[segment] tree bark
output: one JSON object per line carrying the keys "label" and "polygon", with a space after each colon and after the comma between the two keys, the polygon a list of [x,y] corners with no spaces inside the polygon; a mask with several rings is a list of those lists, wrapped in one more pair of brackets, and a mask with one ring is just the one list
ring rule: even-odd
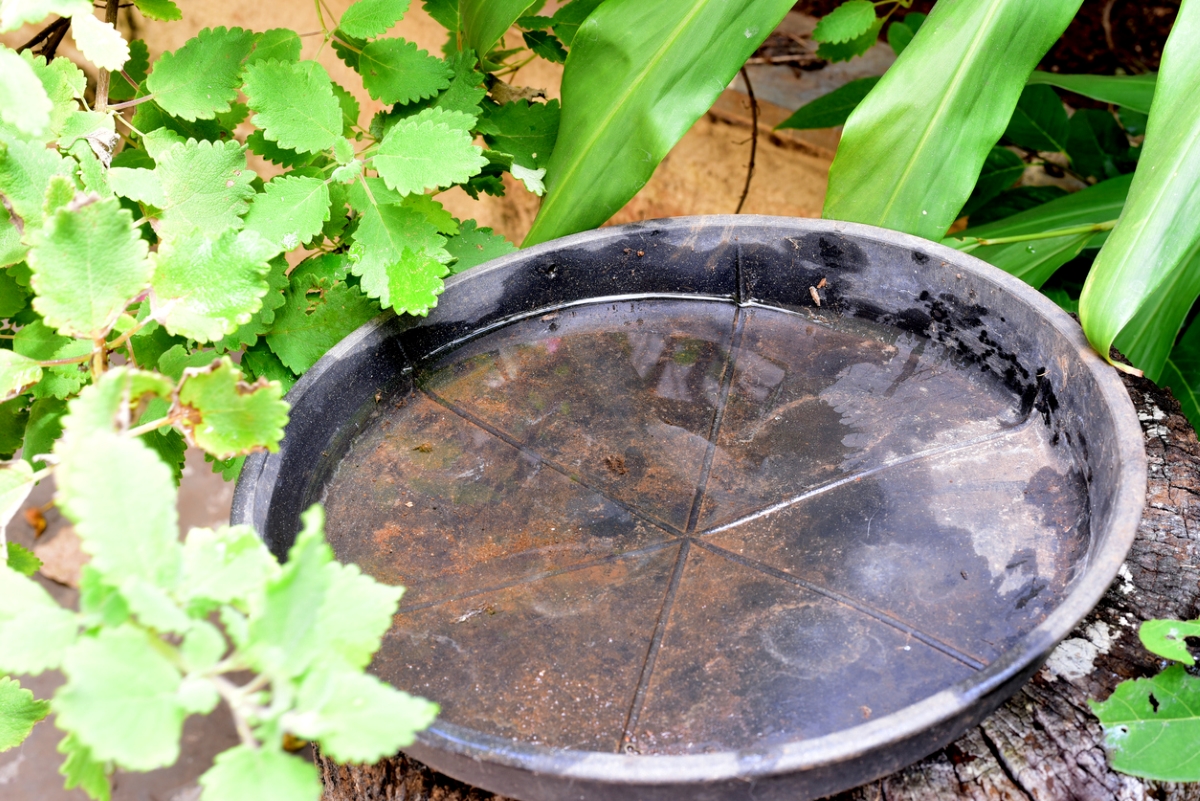
{"label": "tree bark", "polygon": [[[1200,786],[1142,780],[1111,771],[1106,761],[1101,727],[1087,705],[1088,699],[1106,699],[1120,681],[1155,674],[1160,664],[1140,646],[1136,631],[1142,621],[1154,618],[1196,619],[1200,592],[1200,462],[1200,443],[1172,395],[1146,380],[1126,377],[1126,384],[1142,422],[1148,460],[1148,497],[1138,534],[1121,573],[1095,609],[1074,630],[1043,669],[995,713],[951,745],[897,773],[835,797],[831,801],[1137,801],[1200,801]],[[324,801],[504,801],[502,797],[459,783],[401,755],[373,766],[339,766],[317,754],[325,785]],[[1054,668],[1069,664],[1078,667],[1058,675]]]}

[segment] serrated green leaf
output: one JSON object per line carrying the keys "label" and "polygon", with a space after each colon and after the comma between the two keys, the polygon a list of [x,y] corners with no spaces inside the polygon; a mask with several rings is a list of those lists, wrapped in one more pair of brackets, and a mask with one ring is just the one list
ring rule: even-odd
{"label": "serrated green leaf", "polygon": [[[14,338],[14,351],[22,356],[39,361],[48,361],[77,358],[92,352],[93,344],[85,340],[62,336],[38,319],[19,330]],[[53,366],[43,368],[43,379],[34,387],[33,394],[36,399],[63,399],[76,393],[88,379],[86,362]]]}
{"label": "serrated green leaf", "polygon": [[476,62],[474,51],[468,48],[451,54],[445,59],[453,74],[449,87],[438,95],[433,102],[433,107],[462,112],[476,118],[481,114],[480,104],[486,94],[487,89],[483,85],[483,74],[475,70]]}
{"label": "serrated green leaf", "polygon": [[212,351],[189,351],[187,345],[179,344],[170,348],[162,354],[158,362],[158,369],[163,375],[168,376],[176,382],[182,379],[183,371],[188,368],[202,368],[210,366],[216,359],[216,354]]}
{"label": "serrated green leaf", "polygon": [[362,39],[369,39],[382,35],[403,17],[409,7],[409,0],[356,0],[342,15],[338,24],[339,29],[351,36]]}
{"label": "serrated green leaf", "polygon": [[196,620],[185,636],[180,646],[180,655],[184,661],[185,669],[190,672],[203,672],[217,664],[227,650],[227,644],[219,629],[206,621]]}
{"label": "serrated green leaf", "polygon": [[363,78],[363,83],[371,97],[386,104],[405,104],[433,96],[450,85],[451,69],[446,63],[417,48],[416,44],[397,38],[387,38],[372,41],[363,48],[358,60],[357,70]]}
{"label": "serrated green leaf", "polygon": [[1075,75],[1033,71],[1026,82],[1030,85],[1044,84],[1057,87],[1099,101],[1125,107],[1146,114],[1150,111],[1158,76],[1156,72],[1133,75]]}
{"label": "serrated green leaf", "polygon": [[250,526],[226,526],[216,530],[195,528],[188,533],[184,546],[184,567],[177,594],[187,602],[201,600],[222,603],[244,602],[251,594],[261,591],[267,581],[276,577],[280,566]]}
{"label": "serrated green leaf", "polygon": [[316,178],[285,175],[277,177],[265,185],[263,193],[256,195],[245,218],[246,230],[255,232],[281,250],[293,250],[317,236],[330,216],[330,198],[328,188],[324,181]]}
{"label": "serrated green leaf", "polygon": [[186,120],[213,119],[218,111],[228,111],[237,97],[244,61],[254,47],[256,35],[244,29],[219,27],[214,29],[206,28],[176,51],[164,53],[157,61],[153,71],[146,80],[146,89],[155,95],[155,102],[171,115]]}
{"label": "serrated green leaf", "polygon": [[32,692],[24,688],[16,681],[8,677],[0,677],[0,753],[8,750],[22,743],[31,732],[34,726],[48,715],[50,710],[50,702],[45,700],[36,700]]}
{"label": "serrated green leaf", "polygon": [[244,351],[241,366],[251,379],[264,378],[269,381],[278,381],[283,388],[285,395],[297,381],[297,377],[264,342]]}
{"label": "serrated green leaf", "polygon": [[1138,630],[1139,638],[1145,648],[1158,656],[1187,665],[1195,665],[1195,660],[1188,649],[1186,638],[1200,636],[1200,621],[1154,620],[1149,620],[1142,623]]}
{"label": "serrated green leaf", "polygon": [[989,153],[985,161],[975,187],[970,197],[960,213],[960,216],[969,216],[1005,190],[1013,186],[1023,176],[1026,165],[1020,157],[1006,148],[995,147]]}
{"label": "serrated green leaf", "polygon": [[244,148],[235,141],[225,143],[189,140],[170,147],[156,157],[158,163],[156,169],[167,200],[158,234],[165,239],[188,233],[196,229],[215,237],[230,229],[236,230],[242,227],[241,218],[249,207],[249,201],[255,193],[250,185],[256,176],[246,165]]}
{"label": "serrated green leaf", "polygon": [[874,4],[866,0],[847,0],[819,21],[812,34],[813,40],[822,43],[838,44],[855,39],[866,33],[876,19]]}
{"label": "serrated green leaf", "polygon": [[246,137],[246,143],[250,151],[280,166],[292,168],[309,164],[317,157],[312,153],[300,153],[296,151],[281,147],[267,138],[262,130],[256,130]]}
{"label": "serrated green leaf", "polygon": [[1067,152],[1068,119],[1061,100],[1050,86],[1040,85],[1030,85],[1023,90],[1004,135],[1012,143],[1034,150]]}
{"label": "serrated green leaf", "polygon": [[71,30],[76,45],[85,57],[99,68],[114,71],[120,70],[129,59],[130,55],[129,47],[123,37],[112,24],[102,21],[89,12],[73,16]]}
{"label": "serrated green leaf", "polygon": [[440,120],[446,113],[439,109],[429,109],[401,121],[391,128],[381,143],[372,163],[390,188],[402,194],[421,193],[430,189],[438,189],[464,182],[479,172],[487,162],[480,154],[482,149],[472,144],[471,135]]}
{"label": "serrated green leaf", "polygon": [[62,418],[66,411],[66,404],[64,400],[53,398],[45,398],[34,401],[30,408],[23,445],[22,456],[34,470],[40,470],[46,466],[45,462],[34,457],[50,453],[55,442],[62,433]]}
{"label": "serrated green leaf", "polygon": [[[187,444],[182,434],[174,428],[164,428],[142,435],[141,439],[160,459],[171,471],[174,482],[177,488],[182,480],[186,457]],[[153,418],[149,417],[149,411],[144,419],[148,422],[163,416],[166,411],[164,402],[162,407],[156,409]]]}
{"label": "serrated green leaf", "polygon": [[565,63],[567,56],[567,52],[557,37],[550,33],[543,31],[527,31],[522,34],[523,40],[528,48],[538,56],[553,63]]}
{"label": "serrated green leaf", "polygon": [[833,91],[819,97],[802,106],[775,128],[777,129],[816,129],[833,127],[843,125],[853,111],[879,81],[880,77],[867,77],[851,81]]}
{"label": "serrated green leaf", "polygon": [[533,4],[532,0],[459,0],[460,25],[465,44],[477,53],[487,54],[503,35]]}
{"label": "serrated green leaf", "polygon": [[363,574],[356,565],[343,565],[333,562],[324,567],[330,578],[327,598],[315,622],[327,649],[338,657],[338,663],[359,670],[367,667],[379,646],[381,639],[390,627],[399,601],[405,591],[403,587],[384,585]]}
{"label": "serrated green leaf", "polygon": [[167,204],[167,200],[157,172],[151,169],[114,167],[109,170],[109,181],[113,192],[118,195],[160,209]]}
{"label": "serrated green leaf", "polygon": [[57,604],[39,584],[0,564],[0,669],[12,673],[37,675],[45,670],[59,668],[65,651],[76,639],[78,628],[75,615]]}
{"label": "serrated green leaf", "polygon": [[47,324],[64,334],[89,338],[98,337],[108,330],[132,299],[147,287],[151,267],[146,258],[147,246],[132,224],[132,216],[114,199],[85,201],[78,209],[60,208],[33,237],[28,260],[33,271],[32,284],[37,296],[33,302],[34,309],[45,318]]}
{"label": "serrated green leaf", "polygon": [[495,233],[489,228],[477,228],[475,221],[469,220],[462,224],[459,234],[449,239],[445,248],[457,260],[450,268],[451,274],[457,274],[490,260],[515,252],[517,248],[505,238]]}
{"label": "serrated green leaf", "polygon": [[190,368],[186,371],[177,395],[182,412],[180,423],[195,444],[218,458],[228,458],[249,453],[261,447],[276,451],[288,418],[288,405],[281,400],[282,387],[268,382],[259,382],[253,385],[243,382],[241,373],[227,356],[208,368]]}
{"label": "serrated green leaf", "polygon": [[380,313],[380,306],[356,288],[343,283],[324,282],[314,276],[295,277],[285,297],[285,303],[276,314],[276,321],[266,339],[268,346],[292,372],[299,374],[308,369],[326,352],[347,335]]}
{"label": "serrated green leaf", "polygon": [[1196,759],[1195,744],[1200,738],[1200,679],[1190,676],[1182,665],[1174,665],[1154,677],[1122,682],[1105,702],[1088,702],[1104,728],[1106,746],[1112,766],[1123,773],[1165,781],[1200,781],[1200,764]]}
{"label": "serrated green leaf", "polygon": [[928,238],[941,239],[967,201],[986,158],[1010,120],[1028,74],[1062,32],[1079,7],[1078,0],[953,0],[939,3],[906,50],[847,121],[830,174],[830,182],[823,213],[825,217],[882,226]]}
{"label": "serrated green leaf", "polygon": [[8,350],[0,350],[0,393],[6,401],[23,393],[26,389],[40,381],[42,377],[42,369],[35,361]]}
{"label": "serrated green leaf", "polygon": [[871,23],[867,30],[858,37],[842,43],[822,43],[818,46],[817,53],[818,57],[834,63],[851,60],[853,58],[863,55],[877,42],[879,33],[882,29],[883,19],[879,18]]}
{"label": "serrated green leaf", "polygon": [[185,710],[177,697],[181,679],[178,670],[154,648],[149,635],[128,624],[114,629],[103,629],[94,637],[82,637],[65,655],[62,668],[68,680],[55,696],[54,707],[59,725],[75,734],[98,761],[110,760],[127,769],[144,771],[173,764],[177,760]]}
{"label": "serrated green leaf", "polygon": [[81,568],[79,589],[80,610],[85,628],[90,629],[100,626],[115,627],[125,622],[129,616],[128,606],[117,588],[105,582],[101,573],[88,563]]}
{"label": "serrated green leaf", "polygon": [[350,92],[338,84],[332,84],[334,94],[338,102],[342,112],[343,125],[342,132],[345,137],[353,137],[355,128],[357,124],[360,108],[358,101]]}
{"label": "serrated green leaf", "polygon": [[0,458],[9,459],[22,447],[25,439],[25,432],[29,416],[29,399],[25,396],[21,396],[0,404]]}
{"label": "serrated green leaf", "polygon": [[[19,574],[29,577],[35,574],[42,567],[43,563],[32,551],[17,543],[9,541],[6,548],[8,567]],[[3,503],[2,497],[0,503]]]}
{"label": "serrated green leaf", "polygon": [[169,332],[203,342],[215,341],[235,331],[239,326],[249,322],[262,305],[262,299],[268,290],[266,276],[270,268],[268,262],[278,251],[278,247],[253,230],[234,231],[226,230],[214,241],[198,231],[163,243],[154,260],[155,267],[152,283],[152,299],[155,317]]}
{"label": "serrated green leaf", "polygon": [[296,62],[300,60],[302,45],[299,35],[295,31],[288,28],[274,28],[256,35],[255,48],[246,61],[247,65],[273,59],[288,62]]}
{"label": "serrated green leaf", "polygon": [[25,23],[39,23],[46,15],[55,14],[65,17],[92,13],[91,4],[86,0],[9,0],[0,5],[0,32],[15,30]]}
{"label": "serrated green leaf", "polygon": [[57,175],[69,178],[72,174],[71,162],[63,158],[54,150],[19,141],[0,143],[0,194],[4,195],[13,212],[20,217],[27,231],[43,226],[43,201],[52,177]]}
{"label": "serrated green leaf", "polygon": [[453,235],[459,233],[460,228],[459,223],[443,206],[430,195],[420,194],[411,194],[401,199],[401,204],[422,214],[436,229],[440,234]]}
{"label": "serrated green leaf", "polygon": [[[26,461],[18,460],[0,464],[0,542],[7,526],[26,500],[34,485],[32,470]],[[16,563],[8,565],[14,570],[25,575],[29,575],[40,567],[40,563],[29,553],[35,564],[32,572],[25,569],[30,563],[29,558],[22,558]],[[5,552],[11,558],[14,552],[10,549]]]}
{"label": "serrated green leaf", "polygon": [[321,795],[321,784],[318,771],[314,765],[298,757],[265,747],[256,749],[241,745],[228,750],[217,756],[212,767],[200,777],[199,781],[204,789],[199,801],[258,801],[269,798],[273,801],[318,801]]}
{"label": "serrated green leaf", "polygon": [[214,349],[217,354],[251,347],[272,328],[275,320],[275,312],[284,302],[284,291],[288,285],[287,271],[289,267],[285,258],[281,254],[270,261],[270,269],[266,277],[269,288],[262,300],[262,306],[249,322],[240,326],[236,331],[214,344]]}
{"label": "serrated green leaf", "polygon": [[358,71],[360,54],[367,41],[353,37],[343,32],[336,32],[331,41],[332,47],[336,55],[348,66],[353,70]]}
{"label": "serrated green leaf", "polygon": [[137,8],[146,16],[153,19],[169,21],[182,19],[182,14],[178,6],[171,0],[132,0]]}
{"label": "serrated green leaf", "polygon": [[342,132],[342,110],[333,93],[332,84],[324,68],[314,61],[284,62],[270,60],[249,65],[246,69],[245,91],[249,98],[249,107],[255,111],[254,124],[263,129],[267,138],[286,148],[302,152],[316,152],[330,148]]}
{"label": "serrated green leaf", "polygon": [[528,169],[543,168],[549,163],[558,131],[560,116],[560,106],[556,99],[543,104],[520,100],[502,105],[488,104],[477,128],[491,148],[512,155],[515,161]]}
{"label": "serrated green leaf", "polygon": [[422,6],[428,14],[444,28],[453,33],[457,33],[460,22],[458,0],[422,0]]}
{"label": "serrated green leaf", "polygon": [[65,778],[65,789],[69,790],[78,787],[95,801],[111,801],[111,788],[105,764],[94,759],[90,750],[72,733],[62,739],[57,747],[59,753],[65,754],[66,758],[58,770]]}
{"label": "serrated green leaf", "polygon": [[444,289],[443,278],[449,274],[449,267],[425,253],[419,253],[404,249],[400,261],[388,268],[386,291],[380,295],[380,303],[386,308],[394,308],[397,312],[425,316],[437,303],[437,299]]}
{"label": "serrated green leaf", "polygon": [[14,51],[0,45],[0,119],[11,125],[24,134],[36,137],[42,135],[50,125],[53,105],[42,83],[31,66]]}
{"label": "serrated green leaf", "polygon": [[[130,42],[130,59],[122,70],[110,76],[109,103],[127,101],[136,97],[139,89],[145,80],[149,70],[149,53],[147,45],[143,40],[138,39]],[[56,63],[63,59],[55,59]]]}
{"label": "serrated green leaf", "polygon": [[[152,140],[157,139],[167,146],[193,139],[200,141],[218,142],[230,139],[230,133],[223,127],[219,116],[213,119],[199,119],[191,122],[170,115],[153,101],[145,101],[136,106],[132,124],[139,130],[147,132],[141,141],[149,154],[156,160],[160,154],[151,144]],[[176,135],[168,141],[167,134]]]}
{"label": "serrated green leaf", "polygon": [[427,728],[440,710],[435,703],[400,692],[372,676],[345,670],[326,669],[310,672],[300,686],[295,710],[287,714],[285,723],[292,732],[306,739],[319,740],[323,751],[338,761],[373,763],[413,743],[417,732]]}
{"label": "serrated green leaf", "polygon": [[[440,276],[447,274],[443,264],[451,259],[442,247],[446,241],[420,213],[399,204],[370,207],[362,217],[349,253],[352,271],[362,279],[361,286],[366,295],[379,299],[383,308],[394,307],[399,311],[406,308],[400,304],[415,299],[415,308],[421,308],[425,300],[436,303],[436,294],[440,292]],[[393,288],[401,293],[397,296],[392,295]]]}

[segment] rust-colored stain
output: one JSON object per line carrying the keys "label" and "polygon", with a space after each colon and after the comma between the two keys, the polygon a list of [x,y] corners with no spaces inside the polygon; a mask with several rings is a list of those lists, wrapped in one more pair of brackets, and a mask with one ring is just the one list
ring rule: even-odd
{"label": "rust-colored stain", "polygon": [[924,338],[811,307],[806,314],[708,301],[650,300],[568,307],[496,329],[418,371],[416,391],[378,406],[326,488],[329,539],[339,558],[409,590],[372,669],[389,682],[437,700],[447,721],[522,742],[572,749],[677,754],[755,747],[826,734],[890,714],[973,674],[1042,621],[1062,598],[1087,553],[1089,516],[1084,478],[1036,414],[1022,417],[1020,399],[995,379]]}

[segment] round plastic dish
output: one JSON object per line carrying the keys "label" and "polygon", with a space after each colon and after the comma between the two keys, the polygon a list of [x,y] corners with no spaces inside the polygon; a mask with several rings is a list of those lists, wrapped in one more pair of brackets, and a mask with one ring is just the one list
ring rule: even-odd
{"label": "round plastic dish", "polygon": [[969,256],[914,237],[855,224],[745,216],[680,219],[602,229],[530,248],[451,278],[437,308],[426,319],[381,316],[332,349],[291,391],[292,417],[279,453],[248,458],[235,495],[233,521],[254,524],[281,558],[293,540],[301,510],[323,501],[334,552],[380,580],[409,588],[371,669],[388,682],[441,703],[442,715],[408,752],[453,777],[519,799],[807,799],[845,789],[897,769],[949,742],[1015,691],[1099,598],[1116,574],[1134,535],[1146,491],[1141,429],[1126,392],[1068,316],[1025,284]]}

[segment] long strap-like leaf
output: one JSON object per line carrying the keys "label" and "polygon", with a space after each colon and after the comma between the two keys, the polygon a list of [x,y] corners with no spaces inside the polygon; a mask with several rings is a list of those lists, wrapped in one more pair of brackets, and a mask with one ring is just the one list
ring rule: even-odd
{"label": "long strap-like leaf", "polygon": [[1081,0],[940,0],[902,55],[848,119],[831,171],[823,217],[873,224],[937,240],[943,236],[970,194],[989,151],[1003,133],[1029,74],[1077,11]]}
{"label": "long strap-like leaf", "polygon": [[1184,0],[1164,50],[1142,153],[1121,219],[1097,257],[1081,295],[1079,316],[1090,341],[1103,356],[1115,341],[1128,358],[1151,378],[1157,380],[1180,328],[1200,289],[1200,142],[1200,118],[1195,101],[1200,92],[1200,62],[1194,45],[1200,35],[1200,1]]}
{"label": "long strap-like leaf", "polygon": [[647,182],[661,159],[713,102],[792,5],[788,0],[607,0],[581,25],[573,41],[562,82],[563,109],[557,141],[547,169],[546,194],[525,246],[601,225],[625,204]]}
{"label": "long strap-like leaf", "polygon": [[503,35],[532,3],[534,0],[462,0],[459,6],[460,24],[464,45],[471,48],[482,57],[487,54]]}

